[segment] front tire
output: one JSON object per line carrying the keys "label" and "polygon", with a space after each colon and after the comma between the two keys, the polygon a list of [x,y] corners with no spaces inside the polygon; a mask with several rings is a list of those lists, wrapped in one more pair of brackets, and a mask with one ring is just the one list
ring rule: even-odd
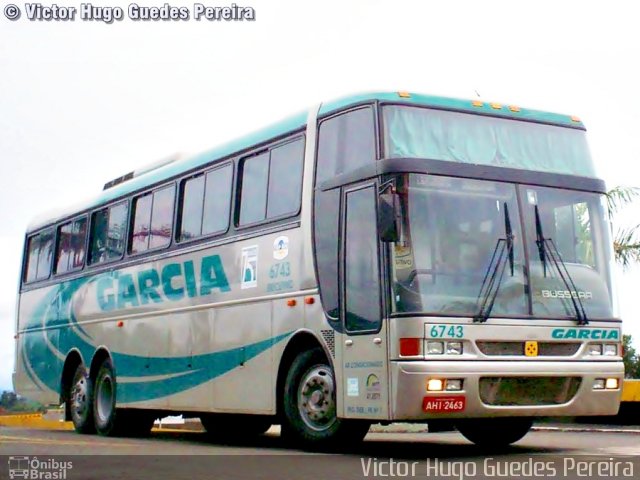
{"label": "front tire", "polygon": [[522,439],[529,431],[533,423],[531,418],[523,417],[500,417],[498,418],[466,419],[457,422],[456,427],[461,434],[470,441],[479,446],[490,448],[498,448],[505,447]]}
{"label": "front tire", "polygon": [[92,398],[93,390],[93,383],[85,366],[81,362],[76,369],[67,394],[66,407],[74,426],[75,431],[82,434],[90,434],[95,433],[95,427],[93,415],[93,402]]}
{"label": "front tire", "polygon": [[336,446],[342,443],[359,441],[363,439],[369,428],[369,422],[356,420],[341,419],[337,417],[336,408],[336,401],[335,378],[333,371],[323,352],[319,347],[302,353],[297,356],[290,367],[285,383],[283,399],[283,410],[284,416],[282,428],[282,433],[284,437],[307,446]]}

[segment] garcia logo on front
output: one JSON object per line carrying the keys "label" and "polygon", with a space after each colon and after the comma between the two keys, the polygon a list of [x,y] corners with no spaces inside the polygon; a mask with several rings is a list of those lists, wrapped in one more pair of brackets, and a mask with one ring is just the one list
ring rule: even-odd
{"label": "garcia logo on front", "polygon": [[12,479],[20,478],[34,480],[67,480],[67,471],[73,468],[72,461],[61,461],[50,458],[43,460],[38,459],[38,457],[23,457],[11,456],[8,461],[9,471],[9,478]]}

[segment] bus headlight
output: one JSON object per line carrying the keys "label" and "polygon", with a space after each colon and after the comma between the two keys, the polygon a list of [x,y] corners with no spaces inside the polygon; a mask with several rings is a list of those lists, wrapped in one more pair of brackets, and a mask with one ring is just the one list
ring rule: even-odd
{"label": "bus headlight", "polygon": [[617,344],[605,344],[604,347],[604,355],[607,356],[616,356],[618,351],[618,347]]}
{"label": "bus headlight", "polygon": [[461,391],[462,389],[462,380],[460,379],[447,379],[446,381],[446,385],[445,390],[448,391]]}
{"label": "bus headlight", "polygon": [[463,349],[462,342],[447,342],[447,346],[446,351],[447,354],[461,355],[463,353]]}
{"label": "bus headlight", "polygon": [[444,383],[442,379],[428,379],[427,381],[426,390],[429,391],[442,391],[444,387]]}
{"label": "bus headlight", "polygon": [[431,341],[427,342],[427,354],[431,355],[438,354],[443,354],[444,352],[444,343],[442,342],[438,342]]}
{"label": "bus headlight", "polygon": [[588,347],[588,354],[591,355],[602,355],[603,349],[603,345],[601,344],[590,344]]}

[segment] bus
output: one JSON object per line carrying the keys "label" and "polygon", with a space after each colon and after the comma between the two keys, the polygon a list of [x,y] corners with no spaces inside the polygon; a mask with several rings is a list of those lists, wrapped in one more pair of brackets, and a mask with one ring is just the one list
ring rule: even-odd
{"label": "bus", "polygon": [[432,431],[454,427],[476,445],[507,445],[524,437],[536,417],[614,415],[619,407],[623,377],[621,328],[612,281],[612,244],[606,211],[604,182],[596,175],[580,118],[476,100],[462,100],[402,92],[359,94],[328,102],[253,134],[195,156],[176,159],[114,179],[93,199],[34,220],[26,231],[16,319],[16,355],[14,383],[18,393],[43,403],[63,405],[77,432],[114,435],[147,434],[158,416],[176,414],[200,419],[205,429],[215,435],[255,435],[281,424],[281,434],[298,445],[327,446],[363,439],[372,423],[425,422]]}

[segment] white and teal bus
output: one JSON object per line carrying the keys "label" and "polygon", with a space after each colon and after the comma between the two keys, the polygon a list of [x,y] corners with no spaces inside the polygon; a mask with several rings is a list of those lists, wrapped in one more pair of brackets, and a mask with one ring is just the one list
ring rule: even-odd
{"label": "white and teal bus", "polygon": [[536,416],[615,415],[619,405],[623,373],[620,320],[616,312],[611,278],[612,246],[604,203],[605,185],[596,175],[579,118],[484,102],[459,100],[398,92],[359,95],[327,103],[230,144],[113,180],[96,198],[32,222],[26,234],[16,322],[17,353],[14,384],[20,394],[47,404],[64,404],[77,432],[108,435],[148,433],[155,418],[171,413],[200,418],[206,430],[218,434],[258,434],[279,423],[284,435],[300,444],[323,445],[364,437],[371,423],[426,422],[435,430],[455,425],[473,443],[510,444],[525,435]]}

